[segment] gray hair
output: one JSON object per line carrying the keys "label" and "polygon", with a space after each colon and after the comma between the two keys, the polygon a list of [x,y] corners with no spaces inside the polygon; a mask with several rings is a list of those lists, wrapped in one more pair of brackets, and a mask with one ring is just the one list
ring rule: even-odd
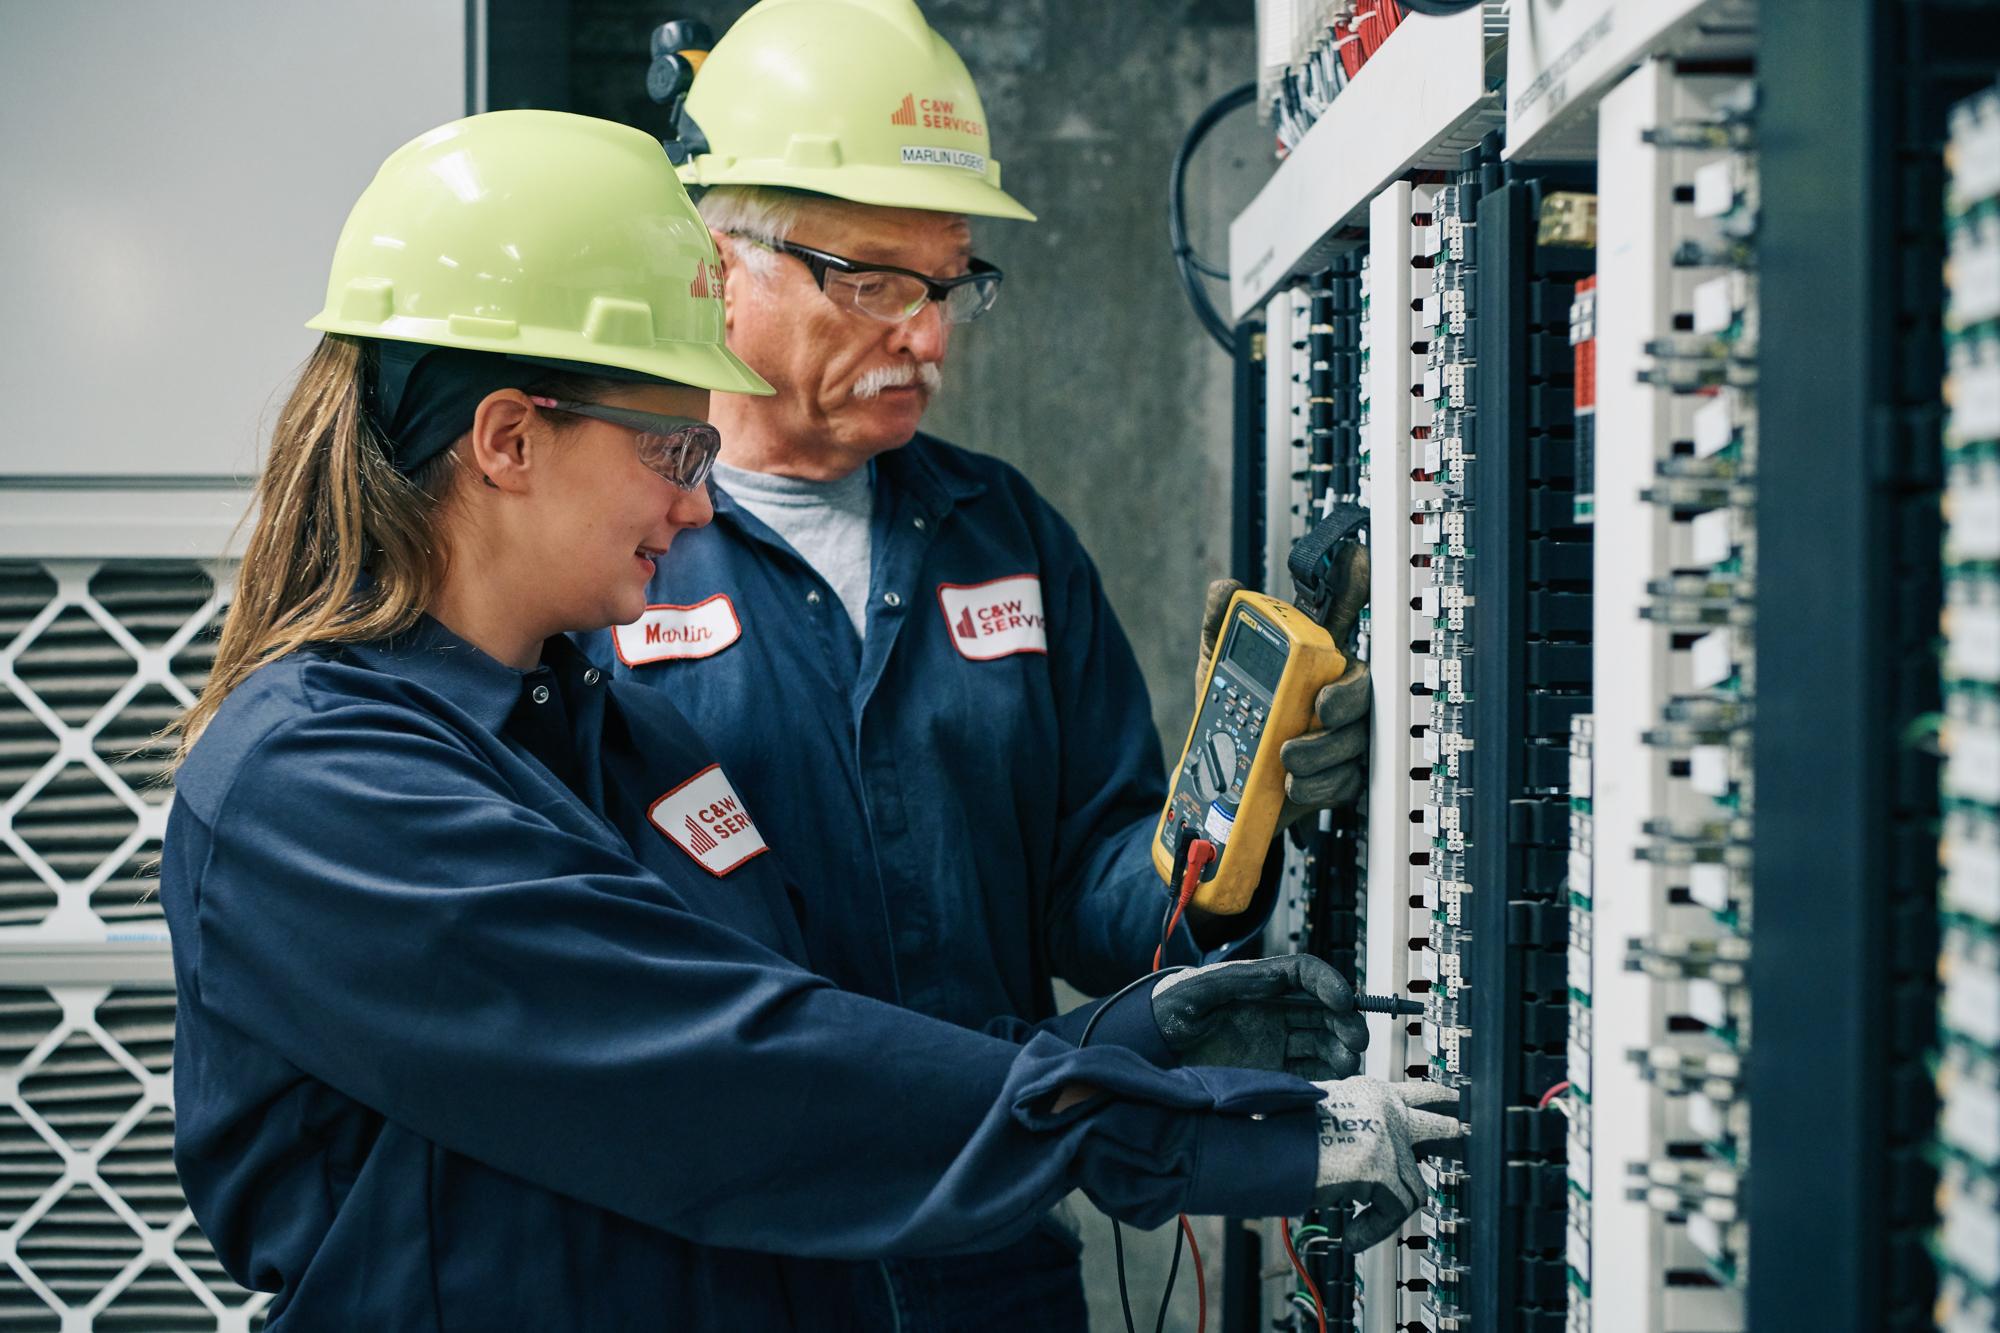
{"label": "gray hair", "polygon": [[756,243],[737,248],[744,267],[761,278],[776,269],[777,259],[769,248],[786,241],[802,214],[808,196],[798,191],[759,185],[716,185],[703,192],[696,207],[711,232],[737,236]]}

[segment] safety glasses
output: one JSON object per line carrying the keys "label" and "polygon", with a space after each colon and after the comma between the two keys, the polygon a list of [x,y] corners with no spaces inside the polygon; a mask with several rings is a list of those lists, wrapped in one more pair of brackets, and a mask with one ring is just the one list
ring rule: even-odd
{"label": "safety glasses", "polygon": [[970,259],[965,275],[939,280],[915,271],[888,265],[865,263],[796,243],[782,242],[767,247],[800,260],[807,266],[820,289],[835,303],[882,322],[899,323],[915,316],[933,301],[938,303],[946,323],[965,324],[986,313],[994,304],[1004,275],[998,267],[978,259]]}
{"label": "safety glasses", "polygon": [[720,449],[719,430],[707,422],[625,408],[531,395],[529,400],[538,407],[609,422],[634,432],[640,460],[648,469],[682,489],[691,492],[702,486],[710,475]]}

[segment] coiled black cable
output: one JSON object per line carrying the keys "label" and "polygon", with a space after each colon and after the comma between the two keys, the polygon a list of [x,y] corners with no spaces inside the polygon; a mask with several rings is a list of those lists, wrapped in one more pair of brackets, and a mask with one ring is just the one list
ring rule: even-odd
{"label": "coiled black cable", "polygon": [[1223,94],[1197,117],[1180,144],[1171,166],[1168,208],[1169,238],[1175,265],[1186,296],[1205,330],[1226,351],[1234,351],[1234,330],[1214,305],[1201,281],[1203,276],[1225,280],[1228,272],[1205,261],[1195,252],[1187,231],[1185,195],[1187,168],[1194,153],[1217,124],[1232,111],[1255,101],[1257,87],[1252,81]]}

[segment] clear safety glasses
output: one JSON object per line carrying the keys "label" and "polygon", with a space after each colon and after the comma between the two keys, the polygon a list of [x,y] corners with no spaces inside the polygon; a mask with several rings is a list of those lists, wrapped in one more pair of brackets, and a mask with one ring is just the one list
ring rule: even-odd
{"label": "clear safety glasses", "polygon": [[899,267],[862,262],[787,241],[766,247],[799,259],[807,266],[820,289],[837,304],[883,322],[899,323],[913,317],[935,300],[947,324],[965,324],[986,313],[994,304],[1004,275],[998,267],[978,259],[970,259],[967,273],[944,280]]}
{"label": "clear safety glasses", "polygon": [[692,492],[703,485],[713,469],[721,444],[718,428],[707,422],[632,409],[531,395],[529,400],[539,407],[605,421],[634,431],[640,460],[647,468],[683,490]]}

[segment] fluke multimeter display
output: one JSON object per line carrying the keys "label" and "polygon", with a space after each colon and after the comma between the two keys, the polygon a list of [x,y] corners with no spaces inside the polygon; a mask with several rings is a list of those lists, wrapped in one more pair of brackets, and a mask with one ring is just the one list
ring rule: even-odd
{"label": "fluke multimeter display", "polygon": [[1244,589],[1232,597],[1192,725],[1154,841],[1153,862],[1164,879],[1172,879],[1177,844],[1183,836],[1207,838],[1219,851],[1192,899],[1195,906],[1220,915],[1243,911],[1255,893],[1285,795],[1278,747],[1310,728],[1313,702],[1321,688],[1339,677],[1346,663],[1327,631],[1296,606]]}

